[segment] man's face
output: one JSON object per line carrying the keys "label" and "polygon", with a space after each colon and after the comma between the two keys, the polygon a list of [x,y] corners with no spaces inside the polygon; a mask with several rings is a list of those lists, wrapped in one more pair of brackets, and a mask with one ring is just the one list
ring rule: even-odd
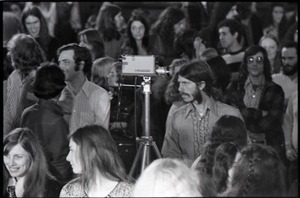
{"label": "man's face", "polygon": [[283,66],[283,72],[284,74],[289,76],[295,74],[298,70],[297,66],[298,62],[298,58],[297,51],[295,48],[288,48],[284,47],[283,49],[282,47],[281,54]]}
{"label": "man's face", "polygon": [[222,27],[220,28],[219,29],[219,38],[221,46],[225,49],[227,49],[231,47],[231,46],[237,38],[236,33],[232,35],[229,29],[229,27]]}
{"label": "man's face", "polygon": [[179,87],[178,90],[180,93],[183,100],[183,101],[187,103],[196,101],[200,104],[202,101],[202,96],[198,87],[197,84],[179,75],[178,78]]}
{"label": "man's face", "polygon": [[76,79],[76,77],[80,71],[81,70],[75,71],[76,64],[73,58],[74,54],[74,51],[72,50],[65,50],[67,51],[62,51],[59,56],[58,60],[59,64],[59,66],[64,72],[66,79],[64,80],[69,81],[73,81],[71,80]]}

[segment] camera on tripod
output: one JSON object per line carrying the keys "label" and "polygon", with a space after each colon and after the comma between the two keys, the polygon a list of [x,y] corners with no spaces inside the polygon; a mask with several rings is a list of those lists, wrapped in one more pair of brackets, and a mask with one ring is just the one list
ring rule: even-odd
{"label": "camera on tripod", "polygon": [[169,68],[169,66],[157,66],[156,64],[156,60],[154,55],[125,55],[121,57],[122,61],[122,75],[125,76],[146,76],[150,77],[152,76],[168,74],[170,73]]}

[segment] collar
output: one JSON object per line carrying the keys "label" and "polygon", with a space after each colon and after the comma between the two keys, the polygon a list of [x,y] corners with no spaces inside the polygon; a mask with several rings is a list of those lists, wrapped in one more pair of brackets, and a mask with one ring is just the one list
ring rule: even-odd
{"label": "collar", "polygon": [[[86,78],[84,83],[82,87],[81,88],[82,92],[88,97],[90,93],[89,86],[89,80]],[[70,88],[69,84],[68,82],[67,87],[71,92],[73,95],[73,93]],[[80,92],[79,90],[78,94]]]}
{"label": "collar", "polygon": [[[207,99],[207,104],[205,112],[207,112],[208,108],[211,111],[216,112],[216,102],[214,98],[213,97],[209,97],[208,101]],[[192,103],[188,103],[186,109],[184,116],[186,119],[188,115],[192,112],[197,111],[195,107]]]}

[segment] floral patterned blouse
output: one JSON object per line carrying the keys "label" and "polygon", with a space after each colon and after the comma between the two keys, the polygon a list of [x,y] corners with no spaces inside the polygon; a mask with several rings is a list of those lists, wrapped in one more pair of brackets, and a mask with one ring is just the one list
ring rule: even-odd
{"label": "floral patterned blouse", "polygon": [[[88,196],[79,178],[76,178],[65,185],[62,189],[60,193],[60,197],[88,197]],[[125,182],[119,182],[116,186],[106,197],[130,197],[132,193],[133,189],[133,184]]]}

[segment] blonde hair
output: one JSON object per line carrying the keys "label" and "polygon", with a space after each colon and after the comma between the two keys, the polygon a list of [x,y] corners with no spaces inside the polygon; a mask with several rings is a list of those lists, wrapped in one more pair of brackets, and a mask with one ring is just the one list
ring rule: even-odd
{"label": "blonde hair", "polygon": [[184,162],[177,159],[164,158],[162,159],[158,159],[152,162],[145,170],[138,179],[135,185],[134,190],[132,196],[135,197],[191,197],[200,197],[202,196],[198,189],[199,185],[199,179],[195,171],[188,167]]}
{"label": "blonde hair", "polygon": [[93,63],[91,71],[92,75],[91,76],[91,81],[107,90],[108,90],[109,84],[108,86],[108,81],[107,77],[113,67],[113,63],[116,61],[112,58],[108,57],[103,57],[95,60]]}

